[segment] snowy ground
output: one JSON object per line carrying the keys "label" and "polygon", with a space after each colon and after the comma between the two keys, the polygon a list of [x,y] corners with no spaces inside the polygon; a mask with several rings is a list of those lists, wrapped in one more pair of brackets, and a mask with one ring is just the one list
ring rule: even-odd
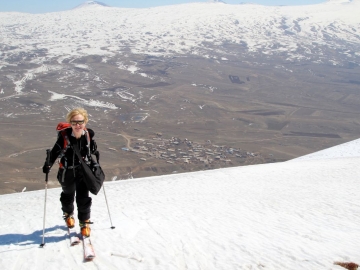
{"label": "snowy ground", "polygon": [[70,247],[63,222],[59,199],[60,189],[48,189],[45,247],[41,249],[44,202],[45,190],[0,196],[0,215],[2,219],[0,226],[0,269],[186,269],[345,269],[332,264],[337,261],[360,263],[360,139],[328,150],[314,154],[289,162],[241,167],[115,182],[107,182],[105,186],[113,223],[116,228],[112,231],[103,191],[93,198],[92,218],[93,224],[92,237],[97,257],[91,262],[83,262],[82,246]]}

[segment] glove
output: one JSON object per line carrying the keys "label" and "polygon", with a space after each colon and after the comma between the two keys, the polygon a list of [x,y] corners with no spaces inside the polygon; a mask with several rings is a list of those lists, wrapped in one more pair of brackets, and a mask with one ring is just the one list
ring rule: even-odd
{"label": "glove", "polygon": [[43,168],[43,173],[47,174],[48,173],[50,172],[51,166],[46,162],[45,162],[43,167],[42,170]]}

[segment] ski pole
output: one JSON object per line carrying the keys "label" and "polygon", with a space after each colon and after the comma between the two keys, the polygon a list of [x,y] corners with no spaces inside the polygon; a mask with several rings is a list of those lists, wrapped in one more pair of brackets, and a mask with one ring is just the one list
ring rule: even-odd
{"label": "ski pole", "polygon": [[[48,172],[47,171],[45,178],[45,199],[44,208],[43,225],[43,235],[42,242],[40,246],[40,247],[44,247],[45,243],[44,239],[45,235],[45,223],[46,211],[47,193],[48,174]],[[49,164],[50,162],[50,149],[47,149],[46,152],[46,163]]]}
{"label": "ski pole", "polygon": [[116,227],[114,226],[113,226],[110,212],[109,208],[106,194],[105,190],[105,186],[103,183],[103,189],[106,202],[107,207],[110,220],[111,225],[111,229],[113,229]]}

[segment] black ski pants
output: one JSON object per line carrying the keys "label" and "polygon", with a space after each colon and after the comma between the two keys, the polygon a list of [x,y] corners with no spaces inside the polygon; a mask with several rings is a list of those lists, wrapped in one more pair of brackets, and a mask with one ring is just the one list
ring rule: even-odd
{"label": "black ski pants", "polygon": [[76,195],[76,201],[78,213],[78,220],[83,221],[90,219],[92,199],[89,195],[89,191],[87,187],[83,178],[83,174],[81,166],[77,166],[75,169],[73,168],[68,169],[62,168],[59,169],[57,178],[62,187],[62,191],[60,199],[62,206],[62,211],[68,213],[74,213],[74,201]]}

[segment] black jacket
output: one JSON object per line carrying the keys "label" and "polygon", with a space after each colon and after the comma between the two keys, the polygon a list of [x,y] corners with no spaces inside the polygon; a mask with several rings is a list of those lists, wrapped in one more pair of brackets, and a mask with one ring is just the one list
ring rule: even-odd
{"label": "black jacket", "polygon": [[[72,128],[67,128],[66,131],[68,138],[70,142],[70,147],[68,147],[65,153],[61,158],[60,162],[65,166],[76,166],[80,164],[77,155],[73,150],[71,146],[77,144],[80,151],[82,157],[86,157],[89,150],[87,144],[87,134],[83,135],[78,139],[71,135],[72,133]],[[52,149],[50,153],[50,168],[56,160],[60,155],[64,147],[64,138],[59,131],[59,135],[55,144]],[[90,138],[90,152],[93,153],[96,151],[96,144],[93,138],[95,134],[93,130],[88,128],[86,132],[89,132]]]}

